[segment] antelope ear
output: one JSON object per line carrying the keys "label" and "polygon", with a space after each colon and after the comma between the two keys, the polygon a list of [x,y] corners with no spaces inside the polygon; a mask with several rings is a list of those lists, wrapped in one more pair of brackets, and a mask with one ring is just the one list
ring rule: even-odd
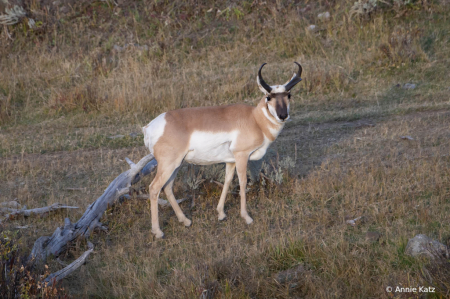
{"label": "antelope ear", "polygon": [[259,76],[257,76],[257,82],[258,86],[262,93],[263,92],[265,95],[269,95],[271,93],[267,91],[261,84]]}

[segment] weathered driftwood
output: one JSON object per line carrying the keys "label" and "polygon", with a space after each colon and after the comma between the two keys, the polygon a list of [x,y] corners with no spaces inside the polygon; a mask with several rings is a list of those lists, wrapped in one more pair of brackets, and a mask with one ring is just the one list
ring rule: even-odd
{"label": "weathered driftwood", "polygon": [[152,154],[143,158],[136,164],[127,158],[126,159],[131,168],[122,173],[110,184],[102,195],[89,206],[81,218],[73,225],[67,217],[63,227],[58,227],[51,237],[45,236],[39,238],[35,243],[31,253],[30,258],[34,258],[34,262],[44,262],[49,255],[59,256],[66,248],[68,243],[80,237],[87,238],[95,228],[102,228],[102,224],[100,223],[100,219],[108,206],[111,206],[116,199],[129,192],[129,187],[133,184],[137,183],[142,177],[151,173],[155,168],[157,164]]}
{"label": "weathered driftwood", "polygon": [[88,247],[89,249],[83,253],[80,257],[70,264],[68,265],[64,268],[56,272],[49,275],[49,276],[43,281],[49,284],[47,285],[51,285],[61,280],[73,272],[77,269],[82,265],[83,265],[85,261],[92,251],[93,251],[94,247],[92,243],[88,241]]}
{"label": "weathered driftwood", "polygon": [[[0,213],[5,213],[5,212],[9,213],[4,216],[4,220],[7,220],[16,216],[22,215],[26,217],[28,217],[32,215],[40,215],[60,209],[78,209],[78,207],[71,206],[67,206],[57,203],[53,204],[53,205],[45,207],[30,209],[24,209],[4,208],[0,208]],[[1,224],[2,220],[0,220]]]}
{"label": "weathered driftwood", "polygon": [[20,209],[22,208],[20,204],[18,203],[16,199],[15,200],[7,202],[4,202],[0,203],[0,209],[7,207],[6,208]]}

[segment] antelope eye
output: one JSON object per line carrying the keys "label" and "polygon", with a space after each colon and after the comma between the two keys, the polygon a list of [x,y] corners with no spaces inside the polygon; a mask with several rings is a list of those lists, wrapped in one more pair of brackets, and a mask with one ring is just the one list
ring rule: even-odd
{"label": "antelope eye", "polygon": [[267,101],[270,101],[271,99],[270,95],[269,97],[268,95],[266,98]]}
{"label": "antelope eye", "polygon": [[288,96],[288,99],[291,99],[291,94],[289,92]]}

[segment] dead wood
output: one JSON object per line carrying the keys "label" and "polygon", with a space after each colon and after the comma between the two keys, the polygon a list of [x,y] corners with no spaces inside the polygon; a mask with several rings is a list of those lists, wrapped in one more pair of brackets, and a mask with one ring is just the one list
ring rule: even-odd
{"label": "dead wood", "polygon": [[88,256],[90,255],[94,248],[93,244],[90,242],[88,242],[88,247],[89,249],[83,253],[80,257],[70,264],[68,265],[64,268],[56,272],[49,275],[44,281],[45,282],[49,284],[47,285],[51,285],[61,280],[73,272],[77,269],[82,265],[84,264]]}
{"label": "dead wood", "polygon": [[73,225],[67,217],[63,227],[58,227],[51,237],[43,236],[37,239],[31,252],[30,259],[34,262],[41,263],[45,261],[47,257],[51,254],[56,257],[66,250],[68,243],[80,237],[84,238],[88,237],[95,228],[102,228],[101,218],[108,206],[112,205],[116,199],[129,192],[130,186],[138,182],[143,177],[151,173],[155,169],[157,162],[151,154],[143,158],[136,164],[127,158],[130,169],[122,173],[108,186],[103,194],[88,207],[82,217]]}
{"label": "dead wood", "polygon": [[20,209],[21,207],[22,206],[18,203],[16,199],[12,200],[14,201],[4,202],[0,203],[0,209],[7,207],[6,208]]}
{"label": "dead wood", "polygon": [[[71,206],[67,206],[57,203],[54,204],[50,206],[32,209],[22,209],[4,208],[0,208],[0,213],[4,212],[3,213],[7,212],[10,214],[6,214],[3,220],[3,221],[11,219],[21,215],[28,217],[34,215],[40,215],[54,211],[60,209],[78,209],[78,207]],[[2,223],[2,220],[0,220],[0,223]]]}

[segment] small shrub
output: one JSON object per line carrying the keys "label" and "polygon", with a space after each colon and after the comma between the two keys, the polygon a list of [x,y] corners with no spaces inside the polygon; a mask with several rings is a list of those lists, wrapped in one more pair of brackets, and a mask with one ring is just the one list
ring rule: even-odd
{"label": "small shrub", "polygon": [[69,112],[75,110],[81,110],[85,112],[95,111],[99,111],[103,103],[107,100],[107,96],[101,98],[98,94],[98,87],[95,83],[90,83],[83,86],[78,86],[71,90],[63,93],[57,92],[56,91],[49,101],[50,111],[63,112]]}
{"label": "small shrub", "polygon": [[47,283],[43,283],[43,279],[51,273],[48,272],[48,268],[45,264],[45,272],[43,275],[39,275],[36,270],[27,261],[26,255],[22,255],[18,245],[11,240],[18,240],[17,234],[9,231],[5,231],[0,234],[0,273],[0,298],[67,298],[64,292],[64,289],[53,286],[48,286]]}
{"label": "small shrub", "polygon": [[424,4],[417,0],[393,0],[389,1],[379,0],[360,0],[356,2],[355,1],[350,10],[350,17],[358,16],[360,18],[369,19],[375,14],[377,10],[382,10],[387,11],[391,10],[396,13],[397,17],[405,13],[404,12],[410,9],[416,10],[421,8]]}
{"label": "small shrub", "polygon": [[224,164],[216,164],[214,165],[208,166],[204,166],[204,177],[205,179],[211,181],[209,182],[216,181],[221,182],[223,183],[225,179],[225,169]]}
{"label": "small shrub", "polygon": [[355,2],[353,6],[351,7],[350,12],[350,16],[351,18],[355,16],[357,16],[361,18],[370,18],[376,10],[378,7],[378,0],[360,0],[356,2]]}
{"label": "small shrub", "polygon": [[201,183],[202,183],[206,180],[203,177],[203,171],[199,170],[200,171],[195,171],[194,167],[193,169],[192,167],[189,175],[185,176],[185,182],[189,188],[190,190],[194,191],[200,187]]}
{"label": "small shrub", "polygon": [[421,273],[424,280],[430,285],[436,288],[436,292],[443,297],[449,298],[450,294],[450,263],[448,259],[437,252],[432,251],[434,258],[430,260],[429,264],[422,268]]}
{"label": "small shrub", "polygon": [[421,49],[419,41],[421,33],[419,29],[411,27],[396,26],[389,36],[388,42],[380,45],[379,49],[381,53],[382,58],[387,59],[389,63],[396,64],[413,62],[426,60],[426,56],[422,49]]}

